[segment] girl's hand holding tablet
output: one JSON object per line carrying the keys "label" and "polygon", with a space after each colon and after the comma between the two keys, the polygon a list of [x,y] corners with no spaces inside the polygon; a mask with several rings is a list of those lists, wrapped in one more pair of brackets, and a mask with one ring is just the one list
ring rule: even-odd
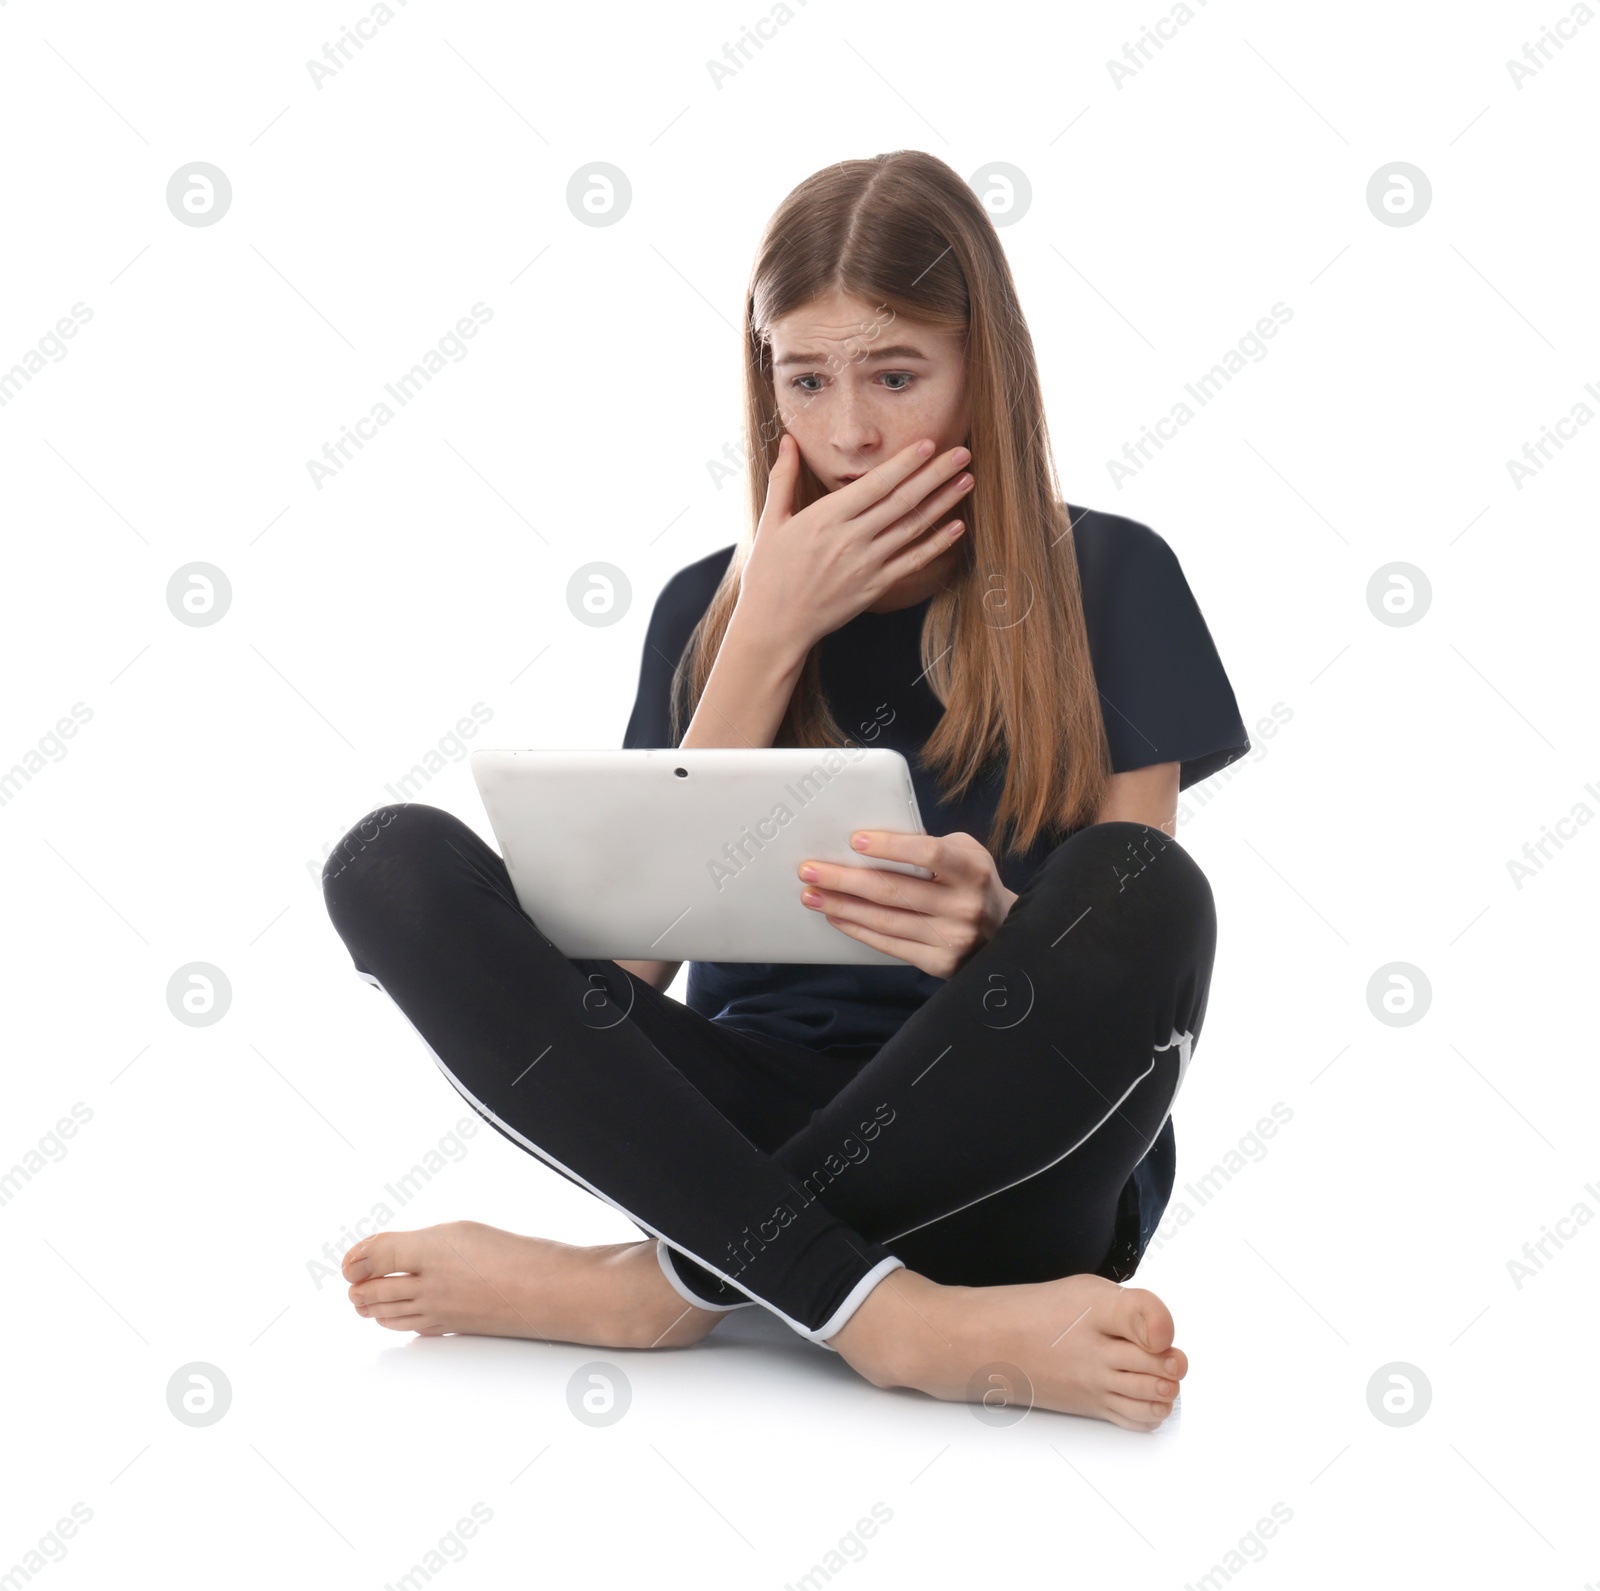
{"label": "girl's hand holding tablet", "polygon": [[965,832],[934,836],[873,830],[852,835],[852,846],[866,855],[913,863],[933,871],[934,879],[924,880],[888,869],[852,867],[809,861],[800,865],[803,904],[824,912],[833,927],[946,981],[993,937],[1018,897],[1001,882],[992,855],[980,841]]}

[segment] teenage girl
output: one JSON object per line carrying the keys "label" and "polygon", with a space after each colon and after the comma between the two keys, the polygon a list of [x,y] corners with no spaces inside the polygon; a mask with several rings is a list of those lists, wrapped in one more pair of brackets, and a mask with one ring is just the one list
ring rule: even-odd
{"label": "teenage girl", "polygon": [[680,570],[655,602],[625,745],[723,747],[891,745],[908,758],[927,836],[869,830],[853,837],[863,855],[921,864],[933,878],[818,863],[800,867],[795,902],[899,965],[691,964],[687,1004],[666,996],[678,964],[565,958],[520,908],[501,856],[455,816],[420,802],[375,808],[335,848],[323,873],[327,909],[361,976],[396,1000],[449,1080],[504,1136],[632,1219],[642,1240],[583,1248],[464,1221],[362,1239],[343,1260],[356,1311],[393,1330],[526,1336],[618,1348],[682,1347],[702,1339],[734,1308],[761,1305],[872,1381],[954,1399],[1023,1402],[1152,1431],[1168,1416],[1188,1364],[1161,1299],[1128,1286],[1174,1183],[1172,1105],[1202,1027],[1216,940],[1208,880],[1175,839],[1177,793],[1249,750],[1231,687],[1175,555],[1152,529],[1059,499],[1030,339],[996,230],[968,185],[934,156],[904,151],[830,166],[798,186],[767,225],[744,314],[750,526],[740,541]]}

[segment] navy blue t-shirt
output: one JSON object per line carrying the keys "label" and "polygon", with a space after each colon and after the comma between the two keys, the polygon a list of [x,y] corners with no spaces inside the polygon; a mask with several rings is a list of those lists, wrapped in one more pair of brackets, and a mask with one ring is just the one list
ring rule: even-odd
{"label": "navy blue t-shirt", "polygon": [[[1089,643],[1114,773],[1177,760],[1182,790],[1244,755],[1251,748],[1228,677],[1175,555],[1160,535],[1135,521],[1070,506]],[[942,802],[935,775],[921,764],[919,752],[945,710],[923,675],[919,635],[931,599],[886,614],[862,613],[820,641],[821,682],[836,721],[854,744],[895,748],[907,758],[925,830],[934,836],[962,831],[986,841],[1002,789],[1005,769],[997,764],[954,802]],[[691,962],[687,1004],[709,1018],[847,1058],[869,1058],[943,982],[913,966]],[[656,602],[645,642],[637,698],[623,741],[624,748],[672,748],[669,692],[673,670],[734,554],[730,545],[684,568],[669,580]],[[1002,853],[996,867],[1006,887],[1018,893],[1054,847],[1072,831],[1045,829],[1027,853]]]}
{"label": "navy blue t-shirt", "polygon": [[[1129,519],[1068,505],[1078,563],[1090,652],[1114,773],[1176,760],[1184,790],[1246,754],[1251,749],[1230,682],[1174,552],[1154,530]],[[837,723],[854,744],[895,748],[907,758],[925,831],[933,836],[963,831],[986,843],[1005,777],[998,763],[949,804],[918,754],[945,710],[923,675],[919,637],[930,599],[886,614],[862,613],[819,642],[821,686]],[[868,1060],[944,982],[912,966],[690,962],[687,1005],[712,1020],[849,1059]],[[673,671],[732,558],[732,544],[689,565],[670,578],[657,599],[644,643],[637,697],[622,743],[625,748],[673,748],[679,740],[671,734],[670,691]],[[1171,1193],[1174,1153],[1170,1120],[1140,1170],[1146,1180],[1134,1200],[1142,1250]],[[1070,830],[1046,829],[1026,853],[1002,852],[995,864],[1006,887],[1017,893]]]}

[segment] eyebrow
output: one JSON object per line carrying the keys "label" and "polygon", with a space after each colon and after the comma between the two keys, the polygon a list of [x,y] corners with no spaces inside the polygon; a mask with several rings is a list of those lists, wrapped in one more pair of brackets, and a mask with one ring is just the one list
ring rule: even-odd
{"label": "eyebrow", "polygon": [[[927,362],[928,356],[918,349],[908,345],[896,345],[870,351],[862,357],[867,360],[910,359]],[[798,364],[827,365],[831,363],[830,357],[811,353],[791,353],[775,361],[774,368]]]}

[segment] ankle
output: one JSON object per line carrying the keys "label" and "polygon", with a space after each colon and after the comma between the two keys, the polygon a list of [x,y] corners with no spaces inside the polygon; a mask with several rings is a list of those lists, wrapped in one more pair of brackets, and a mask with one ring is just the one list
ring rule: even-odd
{"label": "ankle", "polygon": [[687,1303],[666,1279],[658,1260],[655,1239],[616,1245],[608,1263],[616,1268],[626,1309],[630,1347],[642,1349],[687,1346],[701,1339],[722,1320],[721,1312],[704,1310]]}
{"label": "ankle", "polygon": [[940,1321],[948,1314],[947,1303],[959,1289],[947,1287],[905,1267],[885,1276],[828,1343],[874,1386],[915,1386],[930,1350],[945,1341]]}

